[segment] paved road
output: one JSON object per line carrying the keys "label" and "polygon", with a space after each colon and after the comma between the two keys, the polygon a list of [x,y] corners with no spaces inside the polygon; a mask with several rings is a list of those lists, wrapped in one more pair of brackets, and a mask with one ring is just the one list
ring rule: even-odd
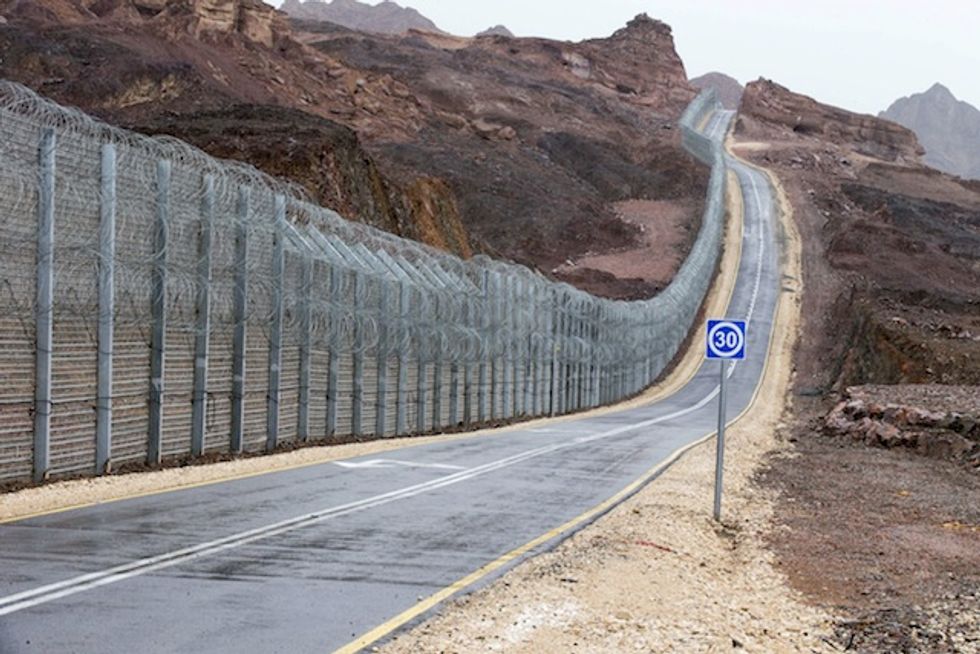
{"label": "paved road", "polygon": [[[710,434],[715,427],[719,366],[706,364],[682,390],[655,405],[614,414],[465,440],[413,447],[378,455],[146,497],[0,525],[0,652],[310,652],[336,649],[491,562],[607,500],[677,450]],[[731,418],[747,407],[762,371],[779,285],[771,195],[764,175],[733,162],[746,200],[743,256],[729,316],[750,319],[749,360],[732,369],[728,409]],[[720,137],[731,118],[729,113],[712,119],[705,131]],[[711,489],[704,488],[708,511]]]}

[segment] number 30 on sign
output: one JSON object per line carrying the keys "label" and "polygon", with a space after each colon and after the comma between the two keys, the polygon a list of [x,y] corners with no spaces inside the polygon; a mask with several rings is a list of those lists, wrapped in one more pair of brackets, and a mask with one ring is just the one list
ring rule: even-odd
{"label": "number 30 on sign", "polygon": [[707,359],[718,359],[741,360],[745,358],[746,335],[746,321],[722,319],[724,320],[709,320],[707,324],[706,355]]}

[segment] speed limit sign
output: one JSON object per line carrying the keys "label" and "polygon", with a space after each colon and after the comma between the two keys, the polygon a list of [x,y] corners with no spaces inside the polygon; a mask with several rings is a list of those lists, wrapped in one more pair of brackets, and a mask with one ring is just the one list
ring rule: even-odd
{"label": "speed limit sign", "polygon": [[745,358],[746,332],[746,321],[723,319],[725,320],[709,320],[707,325],[706,356],[709,359],[741,360]]}
{"label": "speed limit sign", "polygon": [[716,521],[721,521],[721,511],[725,442],[725,430],[728,419],[726,407],[726,381],[730,375],[734,373],[735,364],[729,364],[728,361],[745,359],[746,346],[746,321],[722,319],[723,320],[708,320],[706,334],[706,358],[720,360],[719,406],[717,439],[714,505],[714,517]]}

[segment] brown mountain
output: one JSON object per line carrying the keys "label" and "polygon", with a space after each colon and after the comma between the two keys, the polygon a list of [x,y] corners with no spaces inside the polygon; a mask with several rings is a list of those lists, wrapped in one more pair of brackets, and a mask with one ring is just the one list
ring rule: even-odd
{"label": "brown mountain", "polygon": [[938,83],[925,92],[900,99],[879,115],[914,130],[926,151],[925,161],[937,169],[969,179],[980,179],[980,110],[965,102],[959,100],[944,86]]}
{"label": "brown mountain", "polygon": [[723,73],[717,72],[710,72],[690,80],[690,84],[697,89],[715,89],[718,94],[719,99],[726,109],[737,110],[739,106],[745,88],[735,79]]}
{"label": "brown mountain", "polygon": [[375,6],[353,0],[334,0],[327,2],[320,0],[285,0],[280,9],[292,17],[299,19],[331,22],[351,29],[370,32],[393,34],[401,34],[413,30],[432,32],[440,32],[436,25],[413,8],[401,6],[394,2],[385,1]]}
{"label": "brown mountain", "polygon": [[[313,198],[345,215],[465,256],[480,251],[526,263],[550,273],[568,262],[645,246],[648,240],[640,222],[623,214],[622,202],[655,200],[643,220],[677,219],[683,234],[696,233],[707,172],[682,151],[674,124],[693,95],[667,25],[641,15],[611,37],[572,44],[538,39],[465,39],[420,31],[401,36],[358,32],[321,21],[290,25],[285,15],[256,0],[0,0],[1,77],[24,83],[62,104],[74,105],[120,125],[182,138],[218,156],[241,159],[302,184]],[[620,297],[648,295],[670,276],[635,278],[620,271],[575,264],[574,270],[554,273],[590,289]]]}

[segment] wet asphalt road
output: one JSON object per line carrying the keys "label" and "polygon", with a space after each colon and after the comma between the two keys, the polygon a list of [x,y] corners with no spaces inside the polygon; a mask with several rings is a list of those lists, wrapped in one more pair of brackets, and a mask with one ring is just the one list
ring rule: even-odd
{"label": "wet asphalt road", "polygon": [[[707,363],[682,390],[654,406],[474,439],[412,447],[382,454],[135,499],[0,525],[0,653],[43,652],[324,652],[336,649],[473,571],[607,500],[681,447],[711,434],[716,425],[719,363]],[[748,405],[763,369],[779,284],[775,226],[768,183],[763,175],[733,162],[746,202],[745,231],[739,276],[728,317],[751,319],[747,360],[731,370],[727,413],[732,419]],[[705,132],[721,136],[731,115],[712,118]],[[710,510],[712,488],[705,487],[705,512]]]}

